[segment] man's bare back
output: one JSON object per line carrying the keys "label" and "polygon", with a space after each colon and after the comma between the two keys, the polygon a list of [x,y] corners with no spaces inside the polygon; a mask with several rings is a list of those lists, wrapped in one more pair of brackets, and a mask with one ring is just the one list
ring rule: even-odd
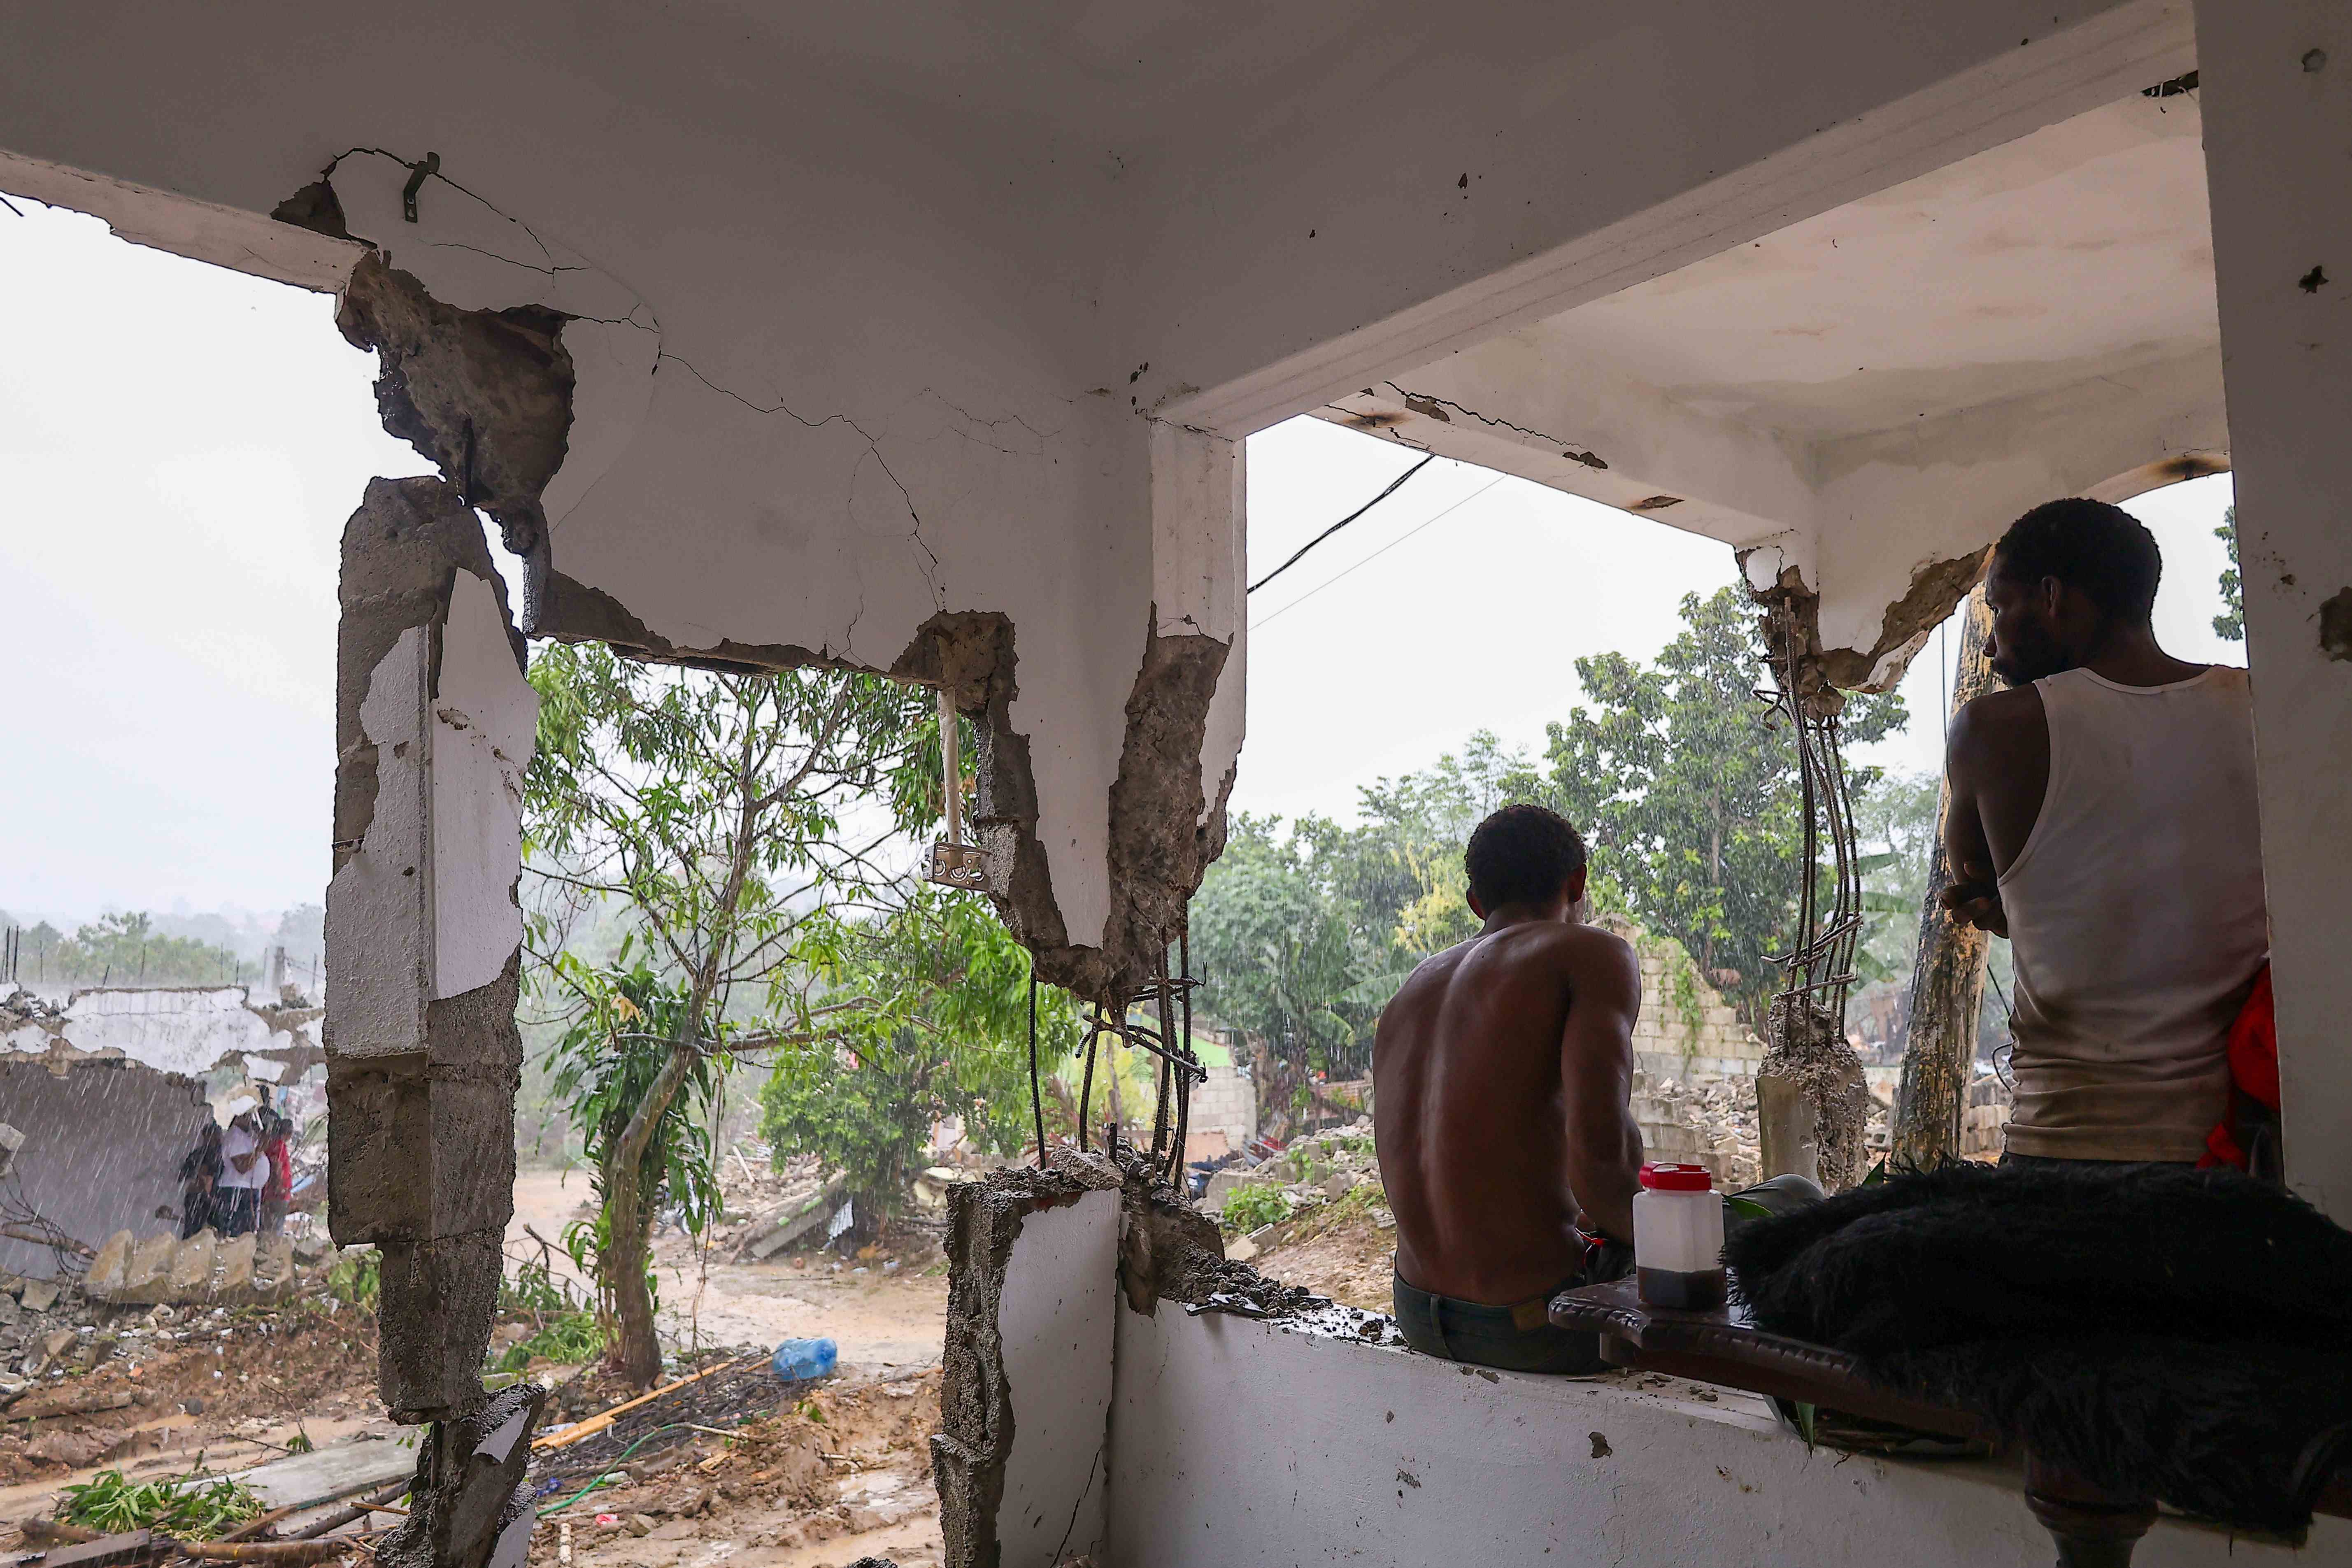
{"label": "man's bare back", "polygon": [[1558,1286],[1581,1268],[1584,1227],[1629,1243],[1642,1155],[1640,1135],[1630,1116],[1631,1034],[1641,999],[1638,958],[1623,940],[1567,918],[1567,899],[1545,906],[1496,909],[1480,935],[1423,962],[1382,1014],[1373,1056],[1377,1141],[1383,1180],[1397,1223],[1397,1274],[1418,1289],[1470,1302],[1510,1305]]}

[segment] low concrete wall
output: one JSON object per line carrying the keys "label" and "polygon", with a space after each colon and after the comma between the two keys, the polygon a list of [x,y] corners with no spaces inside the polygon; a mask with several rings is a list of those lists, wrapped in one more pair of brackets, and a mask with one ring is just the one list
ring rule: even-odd
{"label": "low concrete wall", "polygon": [[1091,1556],[1099,1550],[1106,1530],[1106,1432],[1113,1392],[1113,1333],[1120,1201],[1117,1192],[1094,1190],[1067,1206],[1030,1213],[1014,1243],[1000,1302],[1003,1373],[1016,1439],[1007,1462],[998,1527],[1002,1568],[1050,1568],[1070,1555]]}
{"label": "low concrete wall", "polygon": [[[26,1203],[76,1238],[96,1248],[122,1229],[142,1237],[176,1227],[153,1216],[158,1205],[179,1209],[178,1165],[213,1115],[197,1081],[113,1058],[74,1062],[59,1077],[39,1061],[0,1061],[0,1120],[22,1131],[26,1140],[14,1163],[13,1176]],[[56,1274],[55,1259],[47,1247],[0,1237],[0,1268],[44,1279]]]}
{"label": "low concrete wall", "polygon": [[[1243,1563],[1442,1563],[1944,1565],[1953,1568],[2048,1568],[2053,1543],[2024,1507],[2015,1475],[1991,1464],[1889,1462],[1811,1449],[1776,1423],[1762,1402],[1725,1389],[1706,1403],[1694,1384],[1621,1376],[1588,1381],[1477,1372],[1413,1353],[1163,1303],[1155,1316],[1118,1311],[1113,1415],[1109,1562],[1120,1568],[1222,1568]],[[2352,1560],[2352,1523],[2322,1520],[2303,1555],[2167,1521],[2140,1545],[2136,1568],[2243,1568]]]}
{"label": "low concrete wall", "polygon": [[[1991,1463],[1895,1463],[1809,1448],[1753,1396],[1663,1377],[1542,1378],[1468,1368],[1402,1350],[1385,1320],[1332,1306],[1298,1308],[1295,1293],[1203,1255],[1181,1236],[1192,1216],[1148,1206],[1136,1184],[1118,1194],[1026,1193],[1000,1175],[959,1206],[967,1242],[1015,1226],[997,1280],[958,1277],[959,1300],[1001,1302],[1002,1382],[950,1355],[947,1408],[999,1390],[990,1429],[1003,1439],[1001,1506],[969,1484],[947,1506],[991,1508],[992,1521],[948,1520],[951,1567],[1049,1568],[1080,1556],[1120,1568],[1227,1568],[1235,1563],[1311,1563],[1813,1564],[1818,1568],[2046,1568],[2055,1549],[2024,1506],[2015,1472]],[[2352,1521],[2319,1520],[2304,1554],[2166,1520],[2138,1549],[2137,1568],[2248,1568],[2352,1561]],[[1269,1319],[1188,1310],[1181,1294],[1273,1311]],[[1106,1445],[1099,1346],[1111,1350]],[[965,1324],[966,1342],[990,1340],[989,1325]]]}

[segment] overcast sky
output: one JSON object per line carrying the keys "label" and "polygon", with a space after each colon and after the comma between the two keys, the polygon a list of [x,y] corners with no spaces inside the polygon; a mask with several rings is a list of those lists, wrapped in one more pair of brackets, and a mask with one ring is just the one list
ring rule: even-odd
{"label": "overcast sky", "polygon": [[[93,219],[16,199],[24,218],[0,212],[0,616],[8,650],[0,708],[0,911],[72,923],[110,909],[273,910],[323,896],[330,834],[336,542],[369,477],[428,472],[411,448],[383,433],[373,405],[373,359],[341,342],[329,299],[126,244]],[[1544,722],[1575,704],[1574,658],[1610,648],[1646,661],[1676,632],[1679,598],[1732,580],[1727,547],[1525,482],[1442,460],[1265,590],[1252,605],[1248,730],[1234,804],[1258,813],[1352,815],[1358,785],[1425,764],[1482,727],[1539,750]],[[1307,418],[1254,437],[1248,454],[1253,579],[1376,492],[1417,454]],[[2210,634],[2222,548],[2210,534],[2230,496],[2226,475],[2159,492],[2131,507],[2155,529],[2167,558],[2158,632],[2182,658],[2243,661]],[[1870,759],[1914,770],[1937,764],[1934,642],[1905,686],[1918,719]]]}

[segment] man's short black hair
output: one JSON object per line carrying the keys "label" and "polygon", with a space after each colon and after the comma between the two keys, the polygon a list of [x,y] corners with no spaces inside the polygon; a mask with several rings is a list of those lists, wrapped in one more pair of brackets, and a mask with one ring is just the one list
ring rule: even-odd
{"label": "man's short black hair", "polygon": [[2150,531],[2116,505],[2079,497],[2044,502],[2018,518],[1996,546],[1992,569],[2015,583],[2031,584],[2053,577],[2081,591],[2108,615],[2135,624],[2150,619],[2160,579],[2162,560]]}
{"label": "man's short black hair", "polygon": [[1586,866],[1586,847],[1575,828],[1561,816],[1538,805],[1518,804],[1503,807],[1485,819],[1471,835],[1464,858],[1471,890],[1483,908],[1489,910],[1513,903],[1543,903],[1558,896]]}

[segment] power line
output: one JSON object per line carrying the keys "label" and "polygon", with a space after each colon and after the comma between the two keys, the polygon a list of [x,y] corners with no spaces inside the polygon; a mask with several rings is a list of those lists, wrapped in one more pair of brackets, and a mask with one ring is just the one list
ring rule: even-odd
{"label": "power line", "polygon": [[1281,564],[1254,584],[1249,584],[1247,592],[1254,593],[1282,574],[1320,543],[1349,525],[1394,493],[1409,479],[1436,459],[1432,453],[1406,470],[1370,500],[1336,522],[1302,546]]}
{"label": "power line", "polygon": [[1253,630],[1265,626],[1396,547],[1501,483],[1508,476],[1498,474],[1480,488],[1457,500],[1384,546],[1257,622],[1251,623]]}

